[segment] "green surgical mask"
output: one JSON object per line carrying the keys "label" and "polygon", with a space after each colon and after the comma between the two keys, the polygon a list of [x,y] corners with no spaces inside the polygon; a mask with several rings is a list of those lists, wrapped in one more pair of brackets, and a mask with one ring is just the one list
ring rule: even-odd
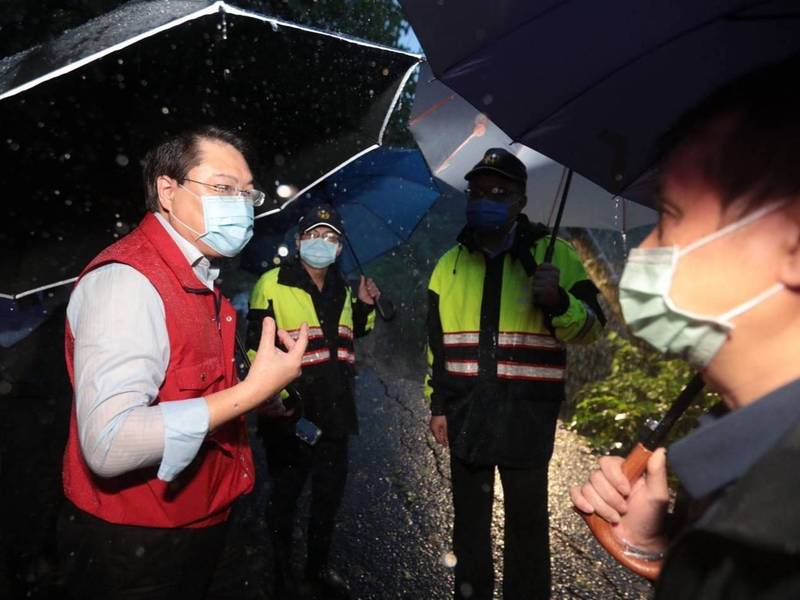
{"label": "green surgical mask", "polygon": [[669,296],[675,272],[680,258],[701,247],[757,221],[784,205],[780,203],[764,207],[731,224],[680,249],[676,247],[638,248],[631,250],[619,286],[619,298],[624,318],[632,334],[665,354],[686,359],[694,368],[702,369],[707,366],[725,342],[734,326],[731,320],[763,302],[783,289],[783,283],[775,284],[753,298],[719,316],[700,315],[677,307]]}

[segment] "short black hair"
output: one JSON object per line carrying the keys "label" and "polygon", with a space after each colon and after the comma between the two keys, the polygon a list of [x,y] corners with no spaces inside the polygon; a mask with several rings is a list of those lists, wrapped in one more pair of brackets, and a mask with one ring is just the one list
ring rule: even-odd
{"label": "short black hair", "polygon": [[160,207],[157,186],[158,177],[165,175],[180,182],[184,180],[188,172],[199,164],[199,141],[206,140],[220,142],[230,145],[240,152],[247,159],[250,152],[250,148],[243,138],[232,131],[212,125],[205,125],[200,127],[170,136],[146,154],[143,163],[143,173],[146,208],[152,212],[158,212]]}
{"label": "short black hair", "polygon": [[776,200],[797,197],[800,192],[800,96],[793,84],[800,72],[800,55],[785,61],[756,70],[719,89],[680,119],[662,141],[662,158],[667,159],[712,138],[714,143],[701,156],[696,166],[699,174],[720,196],[724,208],[739,200],[745,200],[747,212]]}

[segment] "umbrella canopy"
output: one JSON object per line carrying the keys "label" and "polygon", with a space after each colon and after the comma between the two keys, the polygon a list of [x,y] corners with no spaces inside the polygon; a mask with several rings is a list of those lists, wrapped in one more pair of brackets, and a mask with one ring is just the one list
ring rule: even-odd
{"label": "umbrella canopy", "polygon": [[[524,211],[532,221],[552,225],[557,213],[559,197],[558,191],[564,171],[564,167],[522,144],[515,143],[487,117],[434,77],[428,65],[424,64],[421,69],[409,126],[434,175],[449,185],[461,191],[465,190],[467,185],[464,175],[479,162],[488,148],[503,147],[514,153],[528,168],[527,194],[528,202]],[[656,211],[610,193],[582,176],[573,176],[561,225],[566,226],[607,229],[624,231],[628,229],[655,223],[657,219]]]}
{"label": "umbrella canopy", "polygon": [[800,7],[791,0],[720,0],[699,2],[692,0],[622,0],[610,3],[591,0],[497,0],[489,10],[483,1],[433,2],[426,0],[399,0],[420,41],[436,76],[494,121],[512,138],[571,168],[612,193],[647,202],[653,200],[652,174],[648,174],[658,156],[658,141],[680,115],[721,86],[754,69],[792,56],[800,50]]}
{"label": "umbrella canopy", "polygon": [[260,272],[271,266],[281,244],[285,244],[292,251],[296,224],[303,212],[315,204],[324,202],[332,204],[342,216],[352,252],[347,247],[342,253],[339,264],[344,273],[355,271],[359,263],[365,263],[382,255],[408,240],[423,217],[440,195],[424,158],[418,150],[396,149],[382,147],[358,159],[323,181],[274,218],[259,220],[256,226],[256,240],[245,251],[243,266]]}
{"label": "umbrella canopy", "polygon": [[258,186],[272,198],[259,216],[279,210],[303,191],[358,156],[378,146],[390,114],[419,56],[243,11],[222,2],[199,0],[155,0],[128,4],[44,44],[0,61],[0,116],[4,124],[0,150],[7,196],[0,232],[0,294],[11,298],[72,280],[97,251],[136,225],[145,211],[140,159],[164,135],[209,122],[239,131],[255,146],[254,172]]}

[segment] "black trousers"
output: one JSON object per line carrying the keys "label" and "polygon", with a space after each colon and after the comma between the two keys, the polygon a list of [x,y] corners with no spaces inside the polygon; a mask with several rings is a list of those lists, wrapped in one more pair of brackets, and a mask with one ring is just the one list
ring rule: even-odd
{"label": "black trousers", "polygon": [[[550,598],[549,520],[547,502],[547,467],[524,469],[499,466],[499,471],[503,488],[505,521],[503,591],[503,600],[540,600]],[[494,494],[495,467],[470,465],[451,455],[452,490],[455,516],[453,545],[457,561],[455,568],[455,599],[492,600],[494,586],[494,574],[492,554],[491,524]]]}
{"label": "black trousers", "polygon": [[81,511],[66,500],[58,522],[59,571],[67,597],[76,600],[125,600],[226,599],[243,598],[247,585],[243,570],[240,550],[235,543],[226,548],[228,522],[204,528],[152,528],[112,524]]}
{"label": "black trousers", "polygon": [[307,576],[314,576],[326,566],[335,528],[335,519],[343,497],[348,470],[348,438],[332,439],[322,436],[315,446],[310,446],[290,433],[264,434],[264,443],[270,475],[273,486],[267,508],[267,517],[275,553],[276,567],[286,573],[290,573],[291,542],[297,502],[306,482],[311,478],[311,503],[308,527],[306,572]]}

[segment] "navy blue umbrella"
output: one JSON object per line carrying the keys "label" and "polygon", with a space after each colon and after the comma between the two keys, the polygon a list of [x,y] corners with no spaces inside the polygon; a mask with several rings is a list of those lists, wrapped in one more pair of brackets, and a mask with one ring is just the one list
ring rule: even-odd
{"label": "navy blue umbrella", "polygon": [[360,265],[381,256],[408,240],[423,217],[440,195],[424,158],[418,150],[381,148],[365,155],[323,181],[275,216],[270,215],[256,221],[256,235],[245,251],[242,264],[244,268],[260,272],[280,262],[284,256],[294,252],[294,238],[298,218],[313,204],[323,202],[333,204],[343,217],[348,243],[339,260],[340,269],[347,275],[361,269]]}
{"label": "navy blue umbrella", "polygon": [[658,152],[658,141],[680,115],[716,89],[752,70],[800,53],[800,6],[793,0],[618,0],[612,3],[587,0],[461,0],[457,2],[433,2],[429,0],[399,0],[438,79],[484,113],[513,139],[568,167],[614,194],[645,202],[652,200],[652,171]]}

